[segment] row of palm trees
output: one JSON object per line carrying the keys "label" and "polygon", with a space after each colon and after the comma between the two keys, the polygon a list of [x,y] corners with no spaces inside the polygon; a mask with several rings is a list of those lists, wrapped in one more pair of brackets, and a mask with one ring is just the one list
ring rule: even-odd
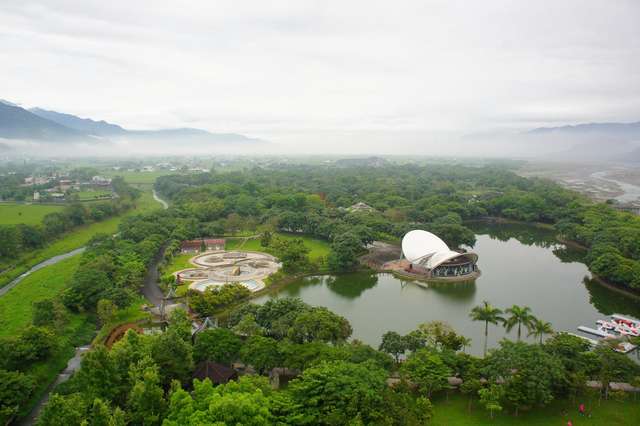
{"label": "row of palm trees", "polygon": [[[493,306],[488,301],[483,301],[483,304],[475,307],[471,310],[470,316],[472,320],[485,322],[485,332],[484,353],[485,357],[487,350],[488,330],[489,323],[496,325],[500,324],[504,326],[506,331],[509,332],[517,326],[517,340],[521,340],[522,327],[526,328],[528,332],[527,336],[533,336],[538,337],[541,344],[544,335],[549,335],[554,333],[551,323],[542,320],[535,317],[532,313],[530,307],[514,305],[504,311]],[[504,318],[503,314],[509,315]]]}

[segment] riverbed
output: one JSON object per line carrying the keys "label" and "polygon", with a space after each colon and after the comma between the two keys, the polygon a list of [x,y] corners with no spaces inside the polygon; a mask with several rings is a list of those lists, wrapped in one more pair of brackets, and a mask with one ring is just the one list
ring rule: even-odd
{"label": "riverbed", "polygon": [[[469,320],[470,309],[486,300],[503,310],[514,304],[529,306],[537,317],[550,322],[555,330],[574,332],[579,325],[594,326],[596,320],[614,312],[640,317],[640,302],[602,286],[593,279],[585,264],[580,261],[584,253],[577,249],[567,247],[557,242],[553,232],[531,226],[507,224],[475,225],[477,241],[473,249],[479,256],[478,265],[483,274],[473,283],[443,283],[426,287],[397,278],[391,274],[361,272],[334,276],[328,275],[304,278],[256,299],[256,303],[262,303],[272,297],[295,296],[312,305],[324,306],[348,319],[353,327],[353,336],[377,348],[382,334],[389,330],[406,333],[416,328],[419,323],[436,320],[446,321],[460,333],[472,339],[471,353],[482,354],[484,324]],[[506,335],[502,327],[490,326],[489,347],[494,346]],[[515,332],[511,332],[510,338],[515,338]]]}

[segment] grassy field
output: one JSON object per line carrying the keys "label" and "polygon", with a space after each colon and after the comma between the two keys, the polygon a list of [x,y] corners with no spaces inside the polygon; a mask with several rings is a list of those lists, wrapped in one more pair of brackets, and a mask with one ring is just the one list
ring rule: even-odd
{"label": "grassy field", "polygon": [[0,203],[0,225],[21,224],[35,225],[40,223],[45,215],[62,210],[65,206],[59,205],[24,204],[12,203]]}
{"label": "grassy field", "polygon": [[144,172],[115,171],[113,170],[106,170],[102,172],[105,176],[112,177],[121,176],[127,183],[134,184],[153,184],[158,177],[171,174],[177,173],[166,170],[162,171]]}
{"label": "grassy field", "polygon": [[81,191],[76,194],[80,201],[93,200],[104,198],[109,198],[112,196],[112,192],[107,190],[99,190],[95,191]]}
{"label": "grassy field", "polygon": [[[305,246],[310,250],[309,255],[310,261],[315,261],[321,258],[328,256],[330,249],[329,243],[323,240],[317,239],[302,235],[298,235],[278,233],[278,237],[288,240],[299,238],[303,240]],[[247,240],[242,246],[243,239],[234,239],[228,238],[225,247],[228,250],[233,250],[241,246],[242,250],[253,251],[265,251],[265,248],[261,244],[259,238]]]}
{"label": "grassy field", "polygon": [[577,410],[579,402],[575,403],[565,400],[554,401],[546,407],[533,409],[523,413],[516,417],[509,413],[503,413],[495,414],[494,419],[490,419],[489,412],[475,403],[470,413],[468,409],[468,399],[460,394],[452,394],[447,402],[442,396],[434,400],[434,418],[430,424],[437,426],[491,426],[512,425],[545,426],[552,425],[565,426],[570,419],[574,426],[585,425],[599,426],[636,425],[640,424],[640,403],[631,399],[624,402],[603,400],[599,406],[597,400],[591,405],[588,400],[584,400],[587,412],[591,411],[591,418],[583,417],[579,415]]}
{"label": "grassy field", "polygon": [[163,267],[163,274],[170,274],[183,269],[191,268],[195,268],[195,266],[189,262],[189,258],[190,259],[196,255],[192,253],[188,253],[184,254],[181,254],[174,256],[170,263]]}
{"label": "grassy field", "polygon": [[161,205],[153,199],[151,192],[144,192],[141,197],[137,200],[136,207],[128,211],[124,215],[109,218],[103,221],[94,223],[77,228],[63,236],[44,248],[27,253],[19,260],[14,263],[18,266],[0,274],[0,287],[4,286],[10,281],[35,265],[51,257],[62,254],[83,246],[92,238],[96,235],[101,233],[111,235],[117,232],[118,226],[124,216],[143,213],[161,208]]}
{"label": "grassy field", "polygon": [[81,256],[78,255],[37,271],[28,276],[18,285],[0,299],[0,337],[15,335],[21,329],[31,322],[34,302],[53,297],[58,294],[67,286],[79,264]]}

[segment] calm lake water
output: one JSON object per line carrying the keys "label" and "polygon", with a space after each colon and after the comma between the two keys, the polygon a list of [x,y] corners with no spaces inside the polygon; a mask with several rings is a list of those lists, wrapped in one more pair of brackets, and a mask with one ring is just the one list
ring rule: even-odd
{"label": "calm lake water", "polygon": [[[479,256],[478,265],[483,275],[473,283],[451,283],[432,285],[427,288],[397,278],[390,274],[360,273],[307,277],[256,299],[256,303],[263,303],[270,298],[290,296],[299,297],[310,305],[324,306],[348,319],[353,327],[353,337],[377,347],[384,332],[391,330],[404,334],[416,328],[419,323],[435,320],[447,321],[460,333],[472,338],[470,353],[482,354],[484,324],[469,320],[469,311],[485,299],[502,310],[514,304],[529,306],[536,316],[552,323],[554,330],[576,332],[579,325],[595,326],[595,320],[609,314],[619,313],[640,317],[640,302],[608,289],[593,281],[587,268],[581,261],[582,253],[557,243],[552,232],[521,225],[473,225],[478,239],[473,249]],[[489,326],[489,348],[506,335],[501,327]]]}

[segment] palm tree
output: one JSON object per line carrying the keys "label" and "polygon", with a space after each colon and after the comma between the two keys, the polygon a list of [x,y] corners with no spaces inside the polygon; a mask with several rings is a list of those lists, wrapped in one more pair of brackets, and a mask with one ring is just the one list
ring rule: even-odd
{"label": "palm tree", "polygon": [[472,339],[464,336],[459,336],[459,341],[462,347],[463,354],[464,353],[466,353],[466,347],[470,346],[472,341]]}
{"label": "palm tree", "polygon": [[532,336],[539,337],[539,343],[542,344],[542,340],[544,335],[549,335],[554,333],[551,323],[535,318],[533,319],[531,326],[530,331],[527,336]]}
{"label": "palm tree", "polygon": [[521,339],[521,329],[524,325],[530,332],[533,322],[536,318],[531,314],[531,309],[528,307],[521,307],[517,305],[513,305],[512,307],[508,309],[504,312],[510,315],[504,322],[504,325],[507,332],[510,332],[516,325],[518,326],[517,339],[519,342]]}
{"label": "palm tree", "polygon": [[485,321],[485,331],[484,354],[486,356],[487,349],[488,331],[488,324],[491,323],[495,325],[504,322],[504,318],[501,316],[502,312],[500,309],[493,307],[488,301],[483,301],[483,304],[475,307],[471,310],[470,315],[471,319],[475,321]]}

